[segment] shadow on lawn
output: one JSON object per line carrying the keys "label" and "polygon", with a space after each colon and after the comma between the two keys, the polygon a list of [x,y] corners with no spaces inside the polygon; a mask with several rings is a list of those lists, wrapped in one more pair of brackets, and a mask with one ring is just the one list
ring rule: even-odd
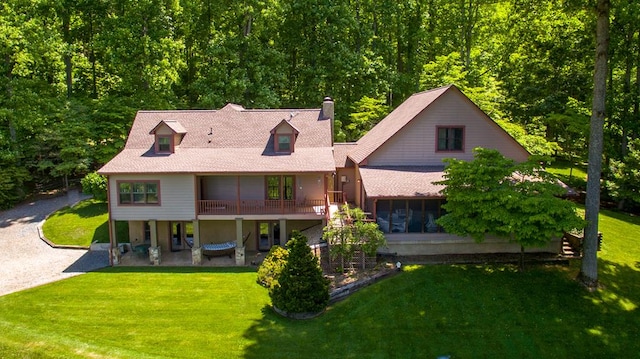
{"label": "shadow on lawn", "polygon": [[107,267],[99,271],[105,273],[168,273],[172,274],[187,273],[247,273],[256,272],[256,269],[251,267],[208,267],[186,266],[117,266],[113,267]]}
{"label": "shadow on lawn", "polygon": [[570,277],[574,274],[566,267],[536,267],[519,274],[510,266],[445,265],[420,267],[368,287],[330,309],[320,317],[305,321],[294,321],[279,317],[268,307],[263,308],[263,316],[245,332],[244,337],[253,343],[246,348],[244,358],[295,357],[302,355],[306,357],[437,357],[445,354],[454,357],[472,357],[482,353],[491,353],[499,357],[630,357],[640,352],[640,345],[637,325],[640,321],[640,272],[629,266],[601,261],[604,289],[595,293],[589,293]]}

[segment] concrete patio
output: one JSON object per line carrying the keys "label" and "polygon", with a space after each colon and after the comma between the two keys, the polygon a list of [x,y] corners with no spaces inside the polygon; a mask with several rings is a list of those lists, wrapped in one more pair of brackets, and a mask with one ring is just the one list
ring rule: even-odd
{"label": "concrete patio", "polygon": [[[194,266],[192,263],[192,253],[190,249],[170,252],[162,252],[159,266]],[[121,255],[120,262],[117,266],[154,266],[148,255],[143,255],[127,249],[125,253]],[[222,256],[214,256],[209,258],[204,255],[200,266],[207,267],[230,267],[237,266],[235,255],[226,255]],[[262,261],[266,253],[254,251],[247,251],[245,254],[245,265],[259,265]]]}

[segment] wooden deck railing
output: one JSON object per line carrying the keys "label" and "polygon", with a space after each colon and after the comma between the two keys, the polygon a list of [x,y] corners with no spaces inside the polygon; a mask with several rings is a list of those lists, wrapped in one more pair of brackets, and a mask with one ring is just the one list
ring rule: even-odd
{"label": "wooden deck railing", "polygon": [[242,200],[238,201],[234,200],[202,200],[198,201],[198,214],[203,215],[231,215],[254,214],[315,214],[320,216],[325,215],[326,205],[323,199],[307,199],[302,201],[288,200]]}
{"label": "wooden deck railing", "polygon": [[345,192],[341,191],[327,191],[329,198],[330,203],[341,204],[347,202],[347,197]]}

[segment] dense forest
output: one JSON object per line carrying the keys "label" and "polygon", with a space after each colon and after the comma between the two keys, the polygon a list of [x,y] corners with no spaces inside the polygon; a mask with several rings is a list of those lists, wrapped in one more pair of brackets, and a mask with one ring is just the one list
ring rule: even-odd
{"label": "dense forest", "polygon": [[[78,178],[104,164],[122,148],[135,112],[140,109],[212,109],[233,101],[248,108],[319,107],[324,96],[336,99],[336,141],[354,141],[412,93],[454,82],[486,112],[532,152],[579,163],[585,162],[593,82],[595,35],[595,0],[245,0],[5,0],[0,6],[0,208],[10,206],[38,188],[62,184],[70,178]],[[640,5],[636,0],[612,0],[611,12],[610,72],[608,77],[605,134],[604,190],[609,197],[628,204],[640,203],[638,174],[640,161]]]}

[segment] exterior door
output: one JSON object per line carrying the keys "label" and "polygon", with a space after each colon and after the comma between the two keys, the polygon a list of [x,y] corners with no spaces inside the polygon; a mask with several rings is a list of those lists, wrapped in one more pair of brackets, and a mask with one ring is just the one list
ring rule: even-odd
{"label": "exterior door", "polygon": [[258,251],[269,251],[273,245],[280,245],[280,234],[279,223],[275,222],[258,222]]}

